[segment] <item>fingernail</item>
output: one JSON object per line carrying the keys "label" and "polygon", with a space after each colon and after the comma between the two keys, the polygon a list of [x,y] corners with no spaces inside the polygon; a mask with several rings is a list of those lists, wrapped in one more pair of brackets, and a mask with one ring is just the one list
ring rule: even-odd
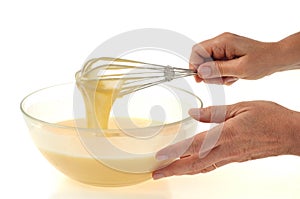
{"label": "fingernail", "polygon": [[192,109],[191,109],[188,111],[189,115],[190,115],[195,118],[200,118],[200,109],[194,108]]}
{"label": "fingernail", "polygon": [[158,155],[157,157],[156,155],[156,160],[161,161],[167,160],[170,158],[166,155]]}
{"label": "fingernail", "polygon": [[157,180],[162,178],[165,177],[162,173],[154,173],[153,176],[152,176],[154,180]]}
{"label": "fingernail", "polygon": [[211,74],[211,68],[207,66],[202,66],[204,67],[199,67],[198,69],[198,73],[199,73],[201,77],[209,77]]}
{"label": "fingernail", "polygon": [[229,77],[227,78],[226,78],[224,83],[227,84],[237,81],[239,78],[235,77]]}

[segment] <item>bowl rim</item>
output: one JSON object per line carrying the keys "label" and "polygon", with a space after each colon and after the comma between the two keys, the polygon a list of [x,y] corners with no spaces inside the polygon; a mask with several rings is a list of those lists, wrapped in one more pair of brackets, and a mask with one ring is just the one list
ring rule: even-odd
{"label": "bowl rim", "polygon": [[[91,128],[72,126],[62,125],[58,123],[55,123],[42,120],[35,117],[26,112],[23,107],[27,99],[37,93],[51,88],[62,86],[70,85],[74,84],[75,86],[75,82],[67,82],[65,83],[55,84],[55,85],[44,87],[42,88],[29,93],[22,99],[19,105],[22,113],[23,113],[23,115],[33,120],[46,125],[53,127],[65,129],[75,129],[87,131],[91,131],[95,132],[96,131],[101,130],[101,132],[112,132],[121,130],[119,129],[109,129]],[[190,116],[187,117],[181,120],[164,124],[160,125],[154,125],[149,127],[145,127],[137,128],[140,130],[144,128],[146,129],[155,128],[163,126],[165,127],[177,125],[188,121],[191,120],[195,120]],[[179,87],[171,85],[167,85],[169,86],[179,90],[195,97],[200,104],[201,105],[197,108],[201,108],[203,107],[203,103],[201,99],[198,96],[191,92]],[[128,131],[132,130],[136,130],[136,128],[126,128],[122,130],[128,130]]]}

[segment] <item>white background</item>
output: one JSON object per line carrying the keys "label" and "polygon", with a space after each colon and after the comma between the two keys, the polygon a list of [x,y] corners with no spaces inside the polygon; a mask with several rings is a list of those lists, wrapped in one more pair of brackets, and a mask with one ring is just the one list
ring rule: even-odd
{"label": "white background", "polygon": [[[53,199],[64,198],[207,198],[300,198],[300,157],[283,157],[271,158],[240,164],[234,164],[226,166],[208,174],[185,177],[177,177],[155,182],[150,181],[140,185],[116,189],[108,189],[91,187],[79,184],[69,179],[53,168],[41,155],[35,147],[28,133],[19,108],[19,104],[22,98],[29,93],[38,89],[56,84],[73,81],[75,72],[79,69],[87,56],[99,45],[106,40],[122,32],[140,28],[160,28],[169,29],[185,35],[196,41],[208,39],[226,31],[231,32],[263,41],[277,41],[291,34],[299,31],[300,18],[299,5],[298,1],[287,0],[281,1],[222,1],[210,0],[178,1],[172,0],[158,1],[154,0],[150,1],[90,1],[66,1],[35,1],[31,0],[23,1],[1,1],[0,2],[0,62],[1,102],[0,109],[1,113],[0,166],[0,181],[1,185],[0,198],[49,198]],[[268,77],[255,81],[240,81],[230,87],[226,87],[226,104],[246,100],[264,99],[275,101],[289,108],[300,111],[300,71],[290,71]]]}

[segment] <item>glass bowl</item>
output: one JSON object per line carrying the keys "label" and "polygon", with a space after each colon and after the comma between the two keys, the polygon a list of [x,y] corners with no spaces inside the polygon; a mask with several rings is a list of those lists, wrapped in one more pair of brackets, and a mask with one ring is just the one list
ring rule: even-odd
{"label": "glass bowl", "polygon": [[164,85],[156,86],[142,90],[122,98],[117,99],[111,111],[111,120],[114,124],[113,128],[105,129],[87,128],[85,124],[85,109],[83,101],[75,83],[68,83],[42,89],[30,94],[23,99],[20,106],[30,133],[35,144],[48,161],[64,174],[80,182],[97,186],[123,186],[135,184],[151,179],[151,172],[169,164],[175,160],[159,161],[155,159],[156,152],[165,147],[194,135],[197,127],[197,122],[188,116],[188,110],[193,107],[203,107],[200,99],[192,93],[177,87]]}

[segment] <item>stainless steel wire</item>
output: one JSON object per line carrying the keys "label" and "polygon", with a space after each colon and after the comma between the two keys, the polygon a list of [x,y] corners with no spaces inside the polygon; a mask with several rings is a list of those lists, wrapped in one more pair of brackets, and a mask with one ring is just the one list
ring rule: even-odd
{"label": "stainless steel wire", "polygon": [[196,72],[190,69],[187,69],[169,66],[160,65],[137,61],[125,59],[116,58],[108,57],[100,57],[88,61],[81,70],[76,73],[76,77],[79,77],[80,81],[118,81],[123,82],[119,85],[121,85],[120,91],[118,96],[121,97],[136,91],[169,81],[179,78],[196,75]]}

